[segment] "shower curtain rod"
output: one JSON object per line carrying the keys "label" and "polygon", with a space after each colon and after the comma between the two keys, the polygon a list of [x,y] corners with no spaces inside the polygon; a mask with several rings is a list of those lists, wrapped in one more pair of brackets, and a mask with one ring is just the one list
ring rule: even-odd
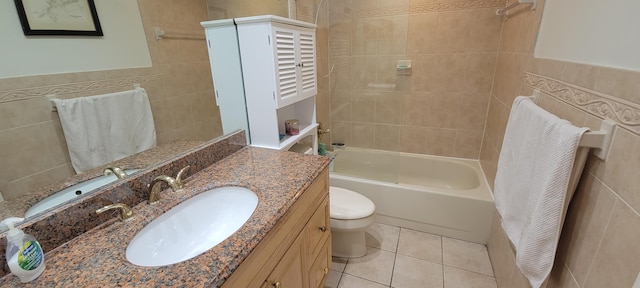
{"label": "shower curtain rod", "polygon": [[156,40],[167,39],[180,39],[201,40],[206,40],[206,37],[204,35],[193,33],[174,31],[170,33],[165,32],[165,30],[158,27],[155,27],[155,38]]}

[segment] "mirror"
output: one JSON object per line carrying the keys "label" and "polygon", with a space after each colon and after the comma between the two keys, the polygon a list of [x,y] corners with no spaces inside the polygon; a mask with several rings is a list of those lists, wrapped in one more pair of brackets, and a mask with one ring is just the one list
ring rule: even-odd
{"label": "mirror", "polygon": [[[53,94],[60,98],[73,98],[129,90],[135,83],[146,89],[150,99],[158,141],[157,147],[112,163],[124,169],[134,168],[141,169],[172,157],[199,144],[222,135],[219,113],[214,100],[208,55],[204,39],[169,39],[155,40],[152,36],[155,27],[164,25],[168,28],[178,27],[192,35],[203,34],[203,28],[199,25],[200,21],[265,14],[288,16],[288,0],[272,0],[259,2],[209,0],[174,3],[151,1],[137,1],[143,32],[148,46],[152,66],[139,68],[124,67],[98,71],[89,69],[85,70],[63,71],[52,74],[43,66],[42,72],[30,74],[35,76],[0,77],[0,158],[3,164],[0,168],[0,217],[21,216],[32,205],[63,188],[102,175],[101,167],[76,175],[71,166],[64,136],[56,112],[51,112],[46,95]],[[3,25],[0,34],[4,39],[17,38],[35,46],[42,41],[55,42],[67,47],[76,46],[70,44],[104,40],[97,37],[42,36],[38,37],[24,37],[13,2],[2,3]],[[116,25],[122,16],[96,6],[106,38],[109,34],[110,25]],[[12,57],[12,53],[3,53],[0,58]],[[180,17],[175,17],[175,11],[180,11]],[[151,156],[162,155],[162,160]],[[86,53],[77,49],[76,53]]]}
{"label": "mirror", "polygon": [[[71,201],[75,201],[80,198],[90,196],[91,192],[99,190],[103,186],[110,185],[118,181],[126,181],[128,177],[139,171],[158,163],[174,157],[200,145],[206,141],[172,141],[172,142],[158,145],[153,148],[87,171],[26,192],[17,198],[0,202],[0,220],[9,217],[19,217],[30,218]],[[117,167],[125,171],[127,175],[120,179],[113,175],[104,176],[105,167]]]}

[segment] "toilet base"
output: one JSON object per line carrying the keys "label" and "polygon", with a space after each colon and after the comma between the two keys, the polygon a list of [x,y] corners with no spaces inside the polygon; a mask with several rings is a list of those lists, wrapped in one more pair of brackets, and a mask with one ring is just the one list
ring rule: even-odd
{"label": "toilet base", "polygon": [[355,231],[338,231],[332,230],[332,256],[337,257],[356,258],[364,256],[367,254],[367,250],[365,234],[365,230]]}

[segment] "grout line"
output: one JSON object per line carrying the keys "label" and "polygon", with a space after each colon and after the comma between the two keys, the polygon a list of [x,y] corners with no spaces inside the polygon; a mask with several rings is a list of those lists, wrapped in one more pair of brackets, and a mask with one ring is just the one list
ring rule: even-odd
{"label": "grout line", "polygon": [[[621,198],[615,199],[613,206],[607,218],[606,226],[605,227],[602,235],[594,252],[592,257],[588,268],[582,283],[577,283],[581,286],[579,287],[584,287],[588,280],[598,254],[606,236],[614,214],[616,210],[616,207],[620,199]],[[577,280],[576,283],[578,282]]]}
{"label": "grout line", "polygon": [[392,287],[393,280],[393,276],[395,271],[395,266],[397,262],[398,250],[400,241],[400,237],[402,232],[403,227],[397,227],[399,228],[398,233],[395,250],[394,255],[394,262],[392,268],[391,274],[391,278],[389,283],[389,287]]}
{"label": "grout line", "polygon": [[[628,208],[638,216],[640,216],[640,211],[638,211],[628,202],[617,192],[611,187],[605,183],[603,179],[602,179],[596,175],[595,171],[588,171],[592,176],[600,182],[602,186],[606,187],[617,199],[618,200],[622,201]],[[623,188],[619,189],[622,190],[622,189]],[[587,169],[590,170],[592,169]]]}
{"label": "grout line", "polygon": [[569,267],[566,262],[562,261],[564,262],[563,265],[566,269],[569,274],[569,277],[570,275],[572,281],[578,286],[580,287],[580,285],[579,285],[577,280],[571,271]]}
{"label": "grout line", "polygon": [[336,288],[339,286],[341,281],[344,274],[344,272],[341,272],[339,278],[338,276],[338,280],[335,287]]}
{"label": "grout line", "polygon": [[488,275],[480,272],[469,270],[465,268],[457,267],[455,266],[442,264],[444,268],[444,266],[460,270],[468,272],[479,275],[491,278],[495,278],[495,275]]}
{"label": "grout line", "polygon": [[348,274],[350,276],[371,282],[376,284],[385,286],[390,287],[392,286],[390,285],[386,285],[384,284],[370,279],[364,278],[360,276],[354,275],[346,272],[342,274]]}
{"label": "grout line", "polygon": [[444,256],[444,245],[443,236],[440,236],[441,247],[442,263],[441,267],[442,281],[442,287],[445,288],[445,278],[444,269],[445,265]]}
{"label": "grout line", "polygon": [[394,261],[392,267],[391,273],[391,277],[389,282],[389,286],[390,288],[393,282],[393,276],[395,271],[395,267],[397,259],[397,255],[399,254],[395,253],[394,254]]}

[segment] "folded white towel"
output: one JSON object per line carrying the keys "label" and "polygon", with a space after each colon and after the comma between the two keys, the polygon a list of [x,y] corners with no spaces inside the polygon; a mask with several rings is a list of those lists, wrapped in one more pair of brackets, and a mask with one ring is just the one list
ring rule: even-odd
{"label": "folded white towel", "polygon": [[498,163],[494,192],[496,207],[502,218],[502,227],[516,248],[516,264],[534,288],[540,287],[548,276],[552,268],[563,219],[568,186],[576,152],[582,135],[588,129],[575,127],[567,121],[559,118],[536,105],[527,97],[519,96],[514,101],[508,122]]}
{"label": "folded white towel", "polygon": [[146,91],[142,88],[137,88],[133,90],[108,94],[70,99],[54,99],[56,104],[73,166],[77,173],[85,171],[114,161],[151,148],[156,146],[156,136],[152,113]]}

